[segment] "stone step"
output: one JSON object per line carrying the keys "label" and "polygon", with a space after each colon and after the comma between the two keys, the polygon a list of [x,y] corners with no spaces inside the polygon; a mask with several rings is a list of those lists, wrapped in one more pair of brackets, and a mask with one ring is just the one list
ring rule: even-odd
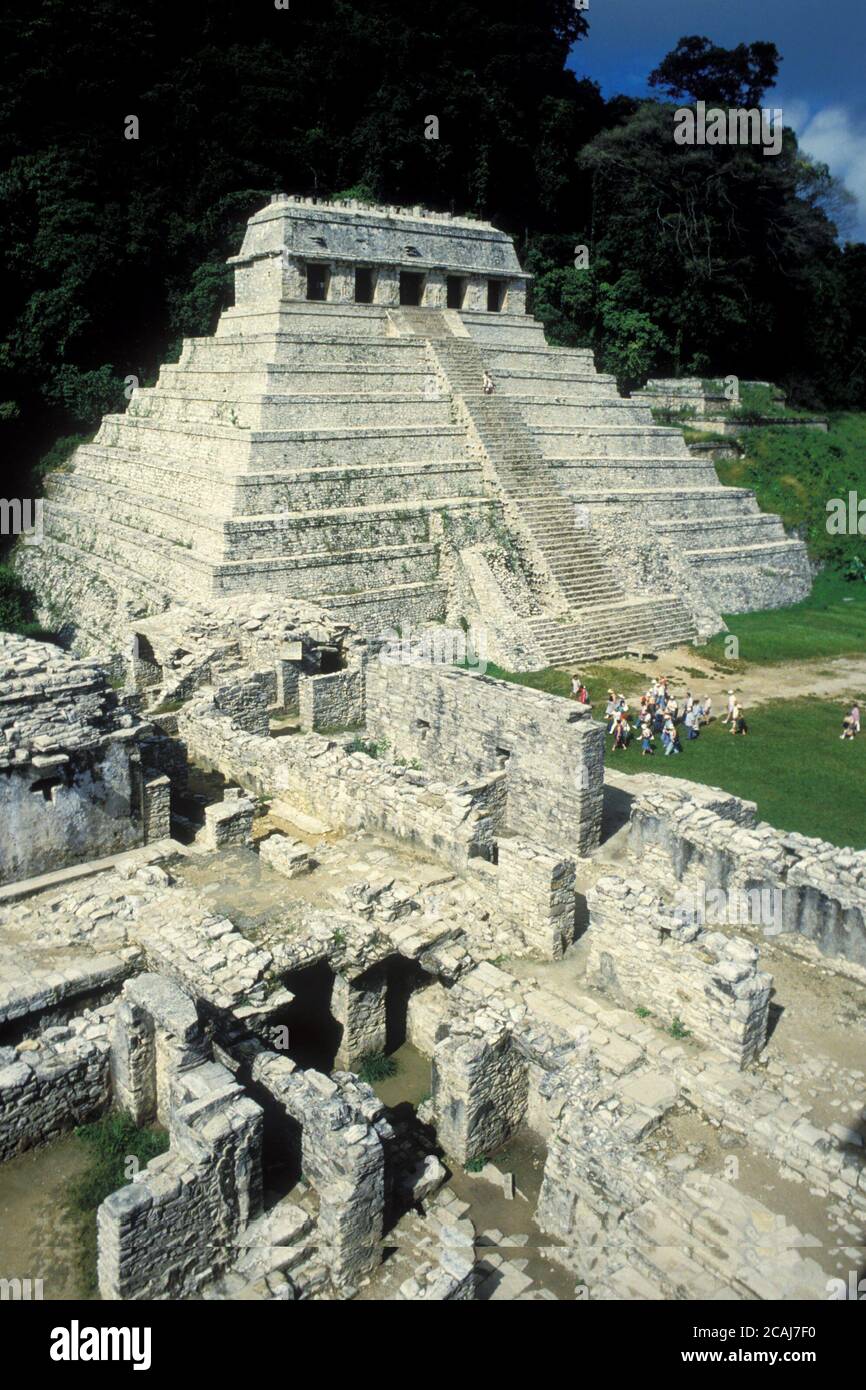
{"label": "stone step", "polygon": [[388,336],[388,310],[383,306],[369,306],[345,302],[325,303],[281,300],[278,304],[241,304],[223,311],[216,329],[216,338],[255,335],[270,335],[288,333],[307,333],[313,337],[325,334],[334,334],[381,339]]}
{"label": "stone step", "polygon": [[411,544],[377,547],[369,546],[339,553],[317,552],[261,559],[241,559],[224,562],[214,568],[213,591],[226,594],[266,590],[306,599],[326,593],[352,598],[367,591],[409,583],[438,582],[438,545],[419,542]]}
{"label": "stone step", "polygon": [[362,633],[379,638],[404,630],[406,623],[418,627],[428,622],[441,621],[445,618],[448,595],[448,586],[437,579],[433,581],[389,585],[385,587],[372,586],[361,593],[347,595],[324,590],[313,595],[311,600],[356,626]]}
{"label": "stone step", "polygon": [[365,396],[373,393],[424,394],[436,387],[429,368],[424,362],[402,365],[360,365],[356,363],[325,363],[309,366],[271,364],[256,366],[196,366],[185,364],[167,364],[161,368],[155,389],[181,392],[196,397],[230,398],[262,395],[319,396],[342,395],[356,391]]}
{"label": "stone step", "polygon": [[[787,537],[778,541],[752,543],[747,548],[751,558],[759,562],[763,556],[768,559],[772,556],[786,550],[799,553],[802,549],[802,542]],[[684,553],[687,558],[704,559],[712,558],[720,562],[738,561],[743,554],[744,546],[738,545],[730,547],[711,547],[686,550]]]}
{"label": "stone step", "polygon": [[[491,492],[477,461],[457,457],[440,461],[419,460],[340,467],[302,468],[225,475],[221,481],[202,463],[180,465],[166,455],[147,456],[118,448],[87,445],[76,451],[74,474],[119,486],[133,486],[182,505],[207,501],[210,508],[226,516],[297,510],[372,504],[382,502],[454,496],[487,496]],[[50,475],[45,487],[50,489],[52,479],[67,474]]]}
{"label": "stone step", "polygon": [[746,489],[718,486],[681,486],[618,488],[592,490],[569,487],[568,497],[571,501],[591,511],[595,508],[603,509],[610,506],[631,508],[637,506],[644,512],[663,521],[666,517],[675,516],[677,525],[686,523],[689,517],[704,520],[710,515],[730,521],[760,515],[754,495]]}
{"label": "stone step", "polygon": [[241,559],[245,556],[266,558],[289,553],[297,549],[308,555],[320,552],[340,553],[359,548],[376,549],[387,546],[431,541],[431,519],[447,509],[459,525],[462,514],[478,517],[498,505],[495,499],[453,498],[338,508],[322,511],[309,510],[293,513],[278,513],[232,518],[223,522],[223,556],[226,560]]}
{"label": "stone step", "polygon": [[[678,549],[698,548],[703,551],[716,548],[733,549],[732,542],[737,541],[737,546],[759,544],[772,541],[784,541],[788,539],[780,518],[774,514],[756,512],[750,515],[693,516],[679,517],[667,515],[654,521],[655,529]],[[695,548],[694,541],[700,540],[699,546]]]}
{"label": "stone step", "polygon": [[526,397],[537,400],[552,398],[566,398],[570,401],[582,403],[609,399],[616,396],[615,383],[612,378],[606,378],[576,371],[570,374],[534,373],[501,368],[490,372],[497,391],[512,399]]}
{"label": "stone step", "polygon": [[187,424],[126,415],[106,416],[93,443],[106,448],[120,447],[132,454],[143,452],[182,461],[190,459],[237,474],[262,468],[333,466],[341,464],[400,461],[423,443],[426,458],[451,456],[465,444],[465,430],[450,423],[438,426],[434,432],[420,424],[337,427],[317,429],[245,430],[214,423]]}
{"label": "stone step", "polygon": [[555,425],[561,428],[578,429],[590,426],[612,424],[617,421],[641,424],[647,412],[619,398],[584,402],[586,403],[540,398],[521,401],[513,396],[528,427],[533,430],[538,426]]}
{"label": "stone step", "polygon": [[267,589],[305,599],[322,592],[353,594],[367,588],[438,579],[438,546],[428,542],[359,546],[338,552],[296,551],[289,555],[227,559],[205,556],[150,534],[142,545],[142,529],[55,502],[45,507],[45,532],[55,540],[72,545],[108,561],[115,560],[143,582],[204,598],[215,593],[229,594]]}
{"label": "stone step", "polygon": [[427,399],[421,391],[415,394],[393,392],[338,394],[255,395],[224,397],[194,397],[176,389],[139,389],[133,393],[127,414],[130,418],[144,418],[168,423],[178,421],[187,425],[216,424],[243,429],[272,430],[314,428],[345,425],[360,428],[379,425],[390,426],[401,423],[431,428],[452,423],[450,402],[446,399]]}
{"label": "stone step", "polygon": [[660,426],[635,426],[602,422],[590,425],[564,427],[538,424],[532,427],[532,438],[544,457],[551,463],[577,463],[606,458],[671,459],[694,460],[680,431],[673,431]]}
{"label": "stone step", "polygon": [[178,365],[226,369],[238,367],[245,371],[251,364],[289,368],[295,365],[313,367],[323,363],[349,366],[360,363],[368,366],[407,365],[423,368],[427,361],[424,344],[408,339],[351,335],[339,336],[327,331],[232,335],[224,334],[219,337],[185,339]]}

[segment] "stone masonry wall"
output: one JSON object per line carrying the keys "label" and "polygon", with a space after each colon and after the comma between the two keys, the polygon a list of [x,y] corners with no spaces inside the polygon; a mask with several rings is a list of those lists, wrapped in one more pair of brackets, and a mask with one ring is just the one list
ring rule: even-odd
{"label": "stone masonry wall", "polygon": [[758,893],[759,899],[778,893],[779,910],[765,926],[774,931],[798,933],[813,941],[825,955],[838,956],[866,967],[866,851],[842,849],[820,840],[779,830],[756,819],[754,805],[720,791],[680,784],[675,788],[662,784],[636,798],[631,811],[629,849],[640,863],[642,876],[651,878],[672,893],[679,884],[706,891]]}
{"label": "stone masonry wall", "polygon": [[261,1210],[261,1164],[262,1112],[242,1091],[225,1068],[210,1061],[173,1079],[168,1111],[171,1144],[168,1152],[151,1161],[132,1183],[109,1196],[98,1210],[99,1286],[103,1299],[171,1299],[191,1297],[232,1265],[238,1235]]}
{"label": "stone masonry wall", "polygon": [[207,1060],[208,1054],[194,1003],[178,986],[163,976],[147,973],[127,981],[116,1006],[111,1029],[111,1078],[115,1104],[129,1112],[139,1126],[158,1118],[164,1125],[169,1123],[168,1107],[171,1081],[178,1074]]}
{"label": "stone masonry wall", "polygon": [[364,721],[365,699],[365,682],[363,669],[348,669],[343,671],[300,678],[299,687],[299,710],[301,726],[306,730],[329,729],[335,730],[362,726]]}
{"label": "stone masonry wall", "polygon": [[560,959],[566,947],[574,939],[575,919],[575,865],[573,860],[561,858],[544,847],[517,836],[505,836],[498,841],[497,887],[501,909],[516,918],[527,941],[546,959]]}
{"label": "stone masonry wall", "polygon": [[384,969],[374,967],[352,981],[339,973],[335,975],[331,998],[331,1014],[343,1028],[337,1056],[337,1065],[346,1069],[355,1068],[365,1056],[384,1052],[387,1032],[386,1009],[387,974]]}
{"label": "stone masonry wall", "polygon": [[140,818],[133,819],[134,796],[129,742],[109,735],[103,747],[56,759],[46,756],[22,763],[0,776],[0,884],[49,872],[63,866],[128,850],[144,842],[144,824]]}
{"label": "stone masonry wall", "polygon": [[659,1171],[638,1145],[643,1131],[632,1114],[633,1106],[600,1077],[596,1058],[577,1067],[567,1067],[549,1078],[547,1103],[551,1118],[547,1160],[535,1219],[540,1229],[559,1238],[561,1257],[574,1265],[593,1300],[818,1299],[826,1297],[826,1275],[818,1263],[795,1248],[799,1231],[788,1225],[792,1244],[777,1240],[781,1218],[722,1179],[703,1172]]}
{"label": "stone masonry wall", "polygon": [[457,1027],[436,1045],[433,1054],[432,1090],[438,1140],[449,1157],[463,1164],[493,1153],[505,1143],[520,1126],[526,1114],[529,1082],[526,1060],[515,1047],[510,1031],[494,1020],[487,1027],[482,1016],[476,1015],[471,1026]]}
{"label": "stone masonry wall", "polygon": [[315,734],[270,740],[236,729],[205,699],[192,703],[178,714],[179,731],[194,759],[217,769],[258,796],[285,795],[301,810],[341,827],[376,830],[406,841],[459,870],[475,855],[491,858],[504,811],[500,774],[455,789],[411,769],[385,764],[362,754],[347,754],[343,748]]}
{"label": "stone masonry wall", "polygon": [[146,844],[151,844],[159,840],[171,837],[171,782],[168,776],[160,776],[147,781],[144,788],[144,838]]}
{"label": "stone masonry wall", "polygon": [[268,701],[264,682],[255,676],[245,675],[216,688],[214,694],[214,703],[217,709],[231,718],[232,722],[245,731],[267,737],[269,732]]}
{"label": "stone masonry wall", "polygon": [[758,949],[742,938],[704,931],[698,924],[685,922],[648,888],[637,889],[615,876],[600,879],[587,895],[590,911],[588,977],[632,1006],[649,1006],[657,1017],[672,1024],[677,1017],[694,1037],[744,1067],[761,1052],[766,1038],[772,977],[757,970]]}
{"label": "stone masonry wall", "polygon": [[380,1135],[336,1079],[311,1070],[299,1072],[286,1056],[261,1052],[252,1064],[252,1076],[276,1098],[289,1118],[301,1126],[302,1169],[320,1196],[319,1235],[322,1255],[333,1284],[349,1292],[361,1277],[380,1264],[385,1204],[385,1152]]}
{"label": "stone masonry wall", "polygon": [[83,1016],[71,1020],[68,1025],[46,1028],[39,1037],[16,1047],[0,1047],[0,1163],[27,1149],[47,1143],[77,1125],[96,1118],[107,1109],[110,1102],[109,1051],[107,1026],[96,1018]]}
{"label": "stone masonry wall", "polygon": [[507,774],[506,827],[563,853],[586,855],[599,843],[603,778],[604,731],[584,707],[533,690],[443,667],[370,661],[367,674],[367,727],[372,737],[389,739],[395,755],[420,760],[423,765],[449,777],[473,777],[504,768]]}

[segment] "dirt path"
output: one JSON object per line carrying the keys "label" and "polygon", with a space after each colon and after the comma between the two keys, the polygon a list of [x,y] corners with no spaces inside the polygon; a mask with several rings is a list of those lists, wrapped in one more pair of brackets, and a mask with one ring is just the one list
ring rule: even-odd
{"label": "dirt path", "polygon": [[[818,699],[838,702],[839,706],[866,695],[866,657],[821,658],[809,661],[750,666],[745,671],[732,674],[719,671],[711,660],[700,655],[691,647],[681,646],[650,660],[629,657],[622,659],[622,665],[646,678],[640,681],[636,676],[624,692],[629,699],[639,698],[655,675],[666,674],[669,678],[673,692],[678,695],[688,688],[698,697],[711,696],[717,717],[725,711],[728,690],[732,690],[752,706],[774,700],[798,698],[813,695]],[[604,692],[594,690],[591,674],[587,679],[591,694],[603,703]]]}
{"label": "dirt path", "polygon": [[87,1164],[87,1154],[82,1145],[70,1134],[49,1145],[29,1151],[4,1163],[0,1169],[0,1273],[4,1278],[42,1279],[44,1300],[90,1298],[83,1290],[78,1234],[73,1220],[66,1208],[67,1185],[82,1173]]}

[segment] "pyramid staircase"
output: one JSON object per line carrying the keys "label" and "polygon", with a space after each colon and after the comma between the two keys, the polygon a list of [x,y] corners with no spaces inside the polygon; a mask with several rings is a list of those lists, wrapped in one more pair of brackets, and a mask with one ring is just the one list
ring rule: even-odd
{"label": "pyramid staircase", "polygon": [[633,516],[643,529],[669,546],[687,566],[718,611],[737,612],[795,602],[809,594],[811,577],[805,545],[786,536],[779,516],[761,512],[751,490],[721,486],[711,460],[693,456],[679,429],[655,425],[647,403],[618,396],[614,379],[596,372],[590,350],[551,348],[545,342],[542,327],[526,315],[492,324],[488,314],[463,315],[467,330],[483,350],[484,364],[494,377],[498,389],[518,411],[562,493],[584,509],[588,518],[614,508]]}
{"label": "pyramid staircase", "polygon": [[525,620],[534,640],[550,665],[575,660],[594,660],[621,653],[629,646],[652,648],[695,638],[694,622],[685,606],[678,599],[666,604],[663,615],[651,601],[626,598],[595,538],[577,524],[575,506],[564,494],[515,405],[499,393],[484,395],[483,380],[486,359],[472,339],[451,337],[434,339],[430,345],[438,366],[451,391],[461,399],[506,501],[506,514],[512,526],[529,534],[562,598],[562,613]]}

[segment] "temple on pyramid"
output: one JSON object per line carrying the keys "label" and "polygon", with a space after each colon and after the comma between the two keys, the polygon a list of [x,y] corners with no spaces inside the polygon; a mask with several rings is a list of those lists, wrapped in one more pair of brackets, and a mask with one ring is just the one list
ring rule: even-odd
{"label": "temple on pyramid", "polygon": [[619,395],[614,379],[596,371],[591,351],[550,347],[526,304],[529,284],[509,237],[488,223],[415,209],[280,196],[252,217],[234,267],[234,304],[222,313],[215,336],[185,340],[178,363],[164,365],[154,388],[135,389],[125,413],[106,416],[97,434],[47,486],[44,545],[24,549],[18,561],[53,626],[64,628],[80,651],[118,646],[134,619],[224,596],[281,594],[322,606],[369,635],[444,621],[485,627],[490,658],[516,670],[664,647],[708,636],[722,626],[721,614],[794,603],[809,592],[810,574],[805,545],[786,536],[779,517],[760,512],[751,491],[720,486],[712,462],[693,456],[678,429],[654,425],[648,405]]}

